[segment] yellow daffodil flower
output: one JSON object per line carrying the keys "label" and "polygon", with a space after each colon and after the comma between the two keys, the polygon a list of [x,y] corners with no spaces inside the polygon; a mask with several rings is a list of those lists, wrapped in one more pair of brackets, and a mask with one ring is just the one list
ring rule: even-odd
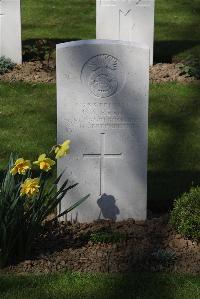
{"label": "yellow daffodil flower", "polygon": [[55,149],[56,159],[57,159],[61,158],[69,153],[70,148],[69,146],[71,142],[70,140],[66,140],[63,144],[56,146]]}
{"label": "yellow daffodil flower", "polygon": [[17,173],[20,174],[25,175],[26,171],[30,169],[31,167],[31,162],[29,160],[25,160],[22,158],[18,158],[20,159],[17,159],[15,163],[13,168],[12,168],[10,172],[12,175],[16,175]]}
{"label": "yellow daffodil flower", "polygon": [[37,194],[39,191],[40,186],[39,185],[39,178],[35,178],[35,179],[28,178],[28,180],[27,178],[21,186],[20,195],[20,196],[24,196],[31,197]]}
{"label": "yellow daffodil flower", "polygon": [[54,164],[55,166],[55,161],[51,160],[51,159],[46,157],[46,154],[43,154],[39,156],[38,161],[33,162],[34,165],[38,165],[40,169],[46,171],[47,173],[50,169],[51,171],[51,168]]}

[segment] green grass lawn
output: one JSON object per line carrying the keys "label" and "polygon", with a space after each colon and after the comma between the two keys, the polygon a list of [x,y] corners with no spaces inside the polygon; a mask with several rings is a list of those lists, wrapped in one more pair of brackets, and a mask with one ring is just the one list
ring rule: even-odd
{"label": "green grass lawn", "polygon": [[174,83],[160,84],[151,85],[150,92],[149,123],[149,152],[148,183],[148,203],[152,210],[166,210],[175,197],[189,189],[192,183],[196,185],[200,183],[200,105],[199,97],[200,93],[200,85],[184,85]]}
{"label": "green grass lawn", "polygon": [[117,274],[98,274],[94,275],[90,274],[68,273],[67,274],[45,275],[36,276],[32,275],[24,276],[0,276],[0,299],[50,299],[55,298],[59,299],[70,298],[87,298],[102,299],[122,298],[129,299],[129,298],[138,299],[196,299],[200,298],[200,277],[195,276],[183,275],[165,274],[135,273],[127,275]]}
{"label": "green grass lawn", "polygon": [[5,83],[0,83],[0,125],[1,129],[0,138],[0,163],[1,167],[5,167],[5,158],[8,157],[10,152],[13,151],[28,157],[32,158],[36,157],[38,153],[41,153],[49,149],[52,145],[56,144],[56,112],[55,89],[55,85],[36,84],[31,84],[17,83],[13,84]]}
{"label": "green grass lawn", "polygon": [[[48,39],[56,43],[63,41],[81,39],[95,39],[96,0],[38,0],[24,0],[22,3],[22,29],[23,39],[25,43],[33,44],[37,39]],[[199,20],[200,16],[200,9],[199,0],[193,0],[192,2],[188,0],[156,0],[155,42],[155,61],[169,61],[173,58],[179,60],[192,55],[200,57],[200,24]]]}
{"label": "green grass lawn", "polygon": [[[200,182],[200,115],[199,86],[194,84],[185,84],[170,83],[166,84],[152,84],[150,90],[149,129],[148,201],[149,207],[155,211],[166,210],[174,198],[180,193],[189,189],[192,183],[196,185]],[[0,275],[0,299],[21,299],[80,298],[109,299],[113,298],[156,299],[200,299],[200,277],[186,275],[138,273],[126,275],[115,274],[88,274],[68,273],[62,274],[39,276],[22,276]],[[45,152],[56,142],[56,93],[54,84],[0,83],[0,170],[4,169],[10,152],[17,152],[26,158],[35,159],[38,154]],[[23,43],[32,46],[40,39],[48,39],[53,45],[63,41],[95,38],[95,0],[22,0],[22,27]],[[180,60],[192,55],[200,58],[200,5],[199,0],[156,0],[155,45],[155,61],[169,62],[173,60]]]}
{"label": "green grass lawn", "polygon": [[[150,89],[149,130],[149,156],[148,179],[148,192],[149,204],[151,208],[160,210],[168,208],[171,201],[179,194],[184,191],[189,189],[192,183],[196,184],[200,182],[200,103],[199,98],[200,90],[200,86],[196,84],[186,84],[169,83],[165,84],[151,84]],[[54,84],[4,83],[0,82],[0,124],[1,128],[0,139],[0,169],[4,168],[8,157],[11,151],[17,152],[27,158],[36,158],[38,154],[45,152],[56,142],[56,93]]]}

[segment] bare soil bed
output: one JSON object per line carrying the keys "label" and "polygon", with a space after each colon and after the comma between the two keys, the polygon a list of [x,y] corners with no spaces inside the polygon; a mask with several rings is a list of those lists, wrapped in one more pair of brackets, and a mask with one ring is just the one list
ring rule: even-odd
{"label": "bare soil bed", "polygon": [[[191,273],[200,273],[200,242],[189,240],[174,232],[168,223],[168,214],[162,217],[149,219],[145,222],[136,222],[131,219],[127,221],[119,222],[100,220],[90,224],[78,224],[64,223],[47,225],[39,239],[35,243],[32,254],[27,260],[8,267],[2,272],[17,273],[46,273],[69,270],[85,272],[126,272],[139,271]],[[110,240],[98,241],[93,238],[99,234],[106,234],[111,236]],[[114,235],[115,239],[111,240]]]}
{"label": "bare soil bed", "polygon": [[21,65],[16,65],[12,71],[8,72],[3,75],[0,75],[0,80],[5,81],[13,82],[20,81],[38,83],[55,83],[56,74],[55,71],[55,65],[52,63],[48,65],[47,64],[46,62],[43,63],[39,61],[34,61],[32,62],[26,62]]}
{"label": "bare soil bed", "polygon": [[[17,81],[21,81],[37,83],[55,83],[56,77],[55,64],[52,60],[50,63],[37,61],[33,61],[31,62],[26,62],[21,65],[17,65],[13,70],[3,75],[0,75],[0,80],[5,81],[13,82]],[[150,82],[152,83],[173,82],[171,81],[182,82],[190,82],[195,81],[195,77],[189,77],[185,74],[183,72],[178,66],[178,64],[172,63],[173,64],[160,63],[156,64],[150,68]]]}
{"label": "bare soil bed", "polygon": [[172,64],[166,63],[158,63],[151,67],[150,68],[150,82],[153,83],[173,82],[174,81],[184,83],[189,83],[194,81],[198,81],[195,77],[191,77],[189,76],[180,69],[179,64],[171,63]]}

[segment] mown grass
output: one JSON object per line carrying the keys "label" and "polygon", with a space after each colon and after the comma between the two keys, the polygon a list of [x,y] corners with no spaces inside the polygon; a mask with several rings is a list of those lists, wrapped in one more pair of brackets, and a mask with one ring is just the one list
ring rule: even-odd
{"label": "mown grass", "polygon": [[13,84],[5,83],[0,83],[0,125],[1,129],[0,134],[0,167],[5,167],[5,161],[11,152],[15,152],[27,157],[34,158],[40,153],[47,151],[50,147],[56,143],[56,112],[55,91],[55,87],[54,85],[17,83]]}
{"label": "mown grass", "polygon": [[[148,179],[148,200],[150,208],[156,210],[166,210],[174,198],[182,192],[188,190],[193,182],[195,186],[196,184],[200,183],[200,104],[199,98],[200,90],[200,86],[196,84],[188,84],[169,83],[165,84],[152,84],[150,88],[149,129],[149,156]],[[23,156],[31,159],[36,158],[38,154],[45,152],[56,142],[56,93],[54,84],[5,83],[1,82],[0,87],[0,169],[4,168],[8,157],[11,151],[16,152]]]}
{"label": "mown grass", "polygon": [[[47,1],[43,0],[24,0],[22,3],[22,26],[23,40],[30,45],[35,43],[39,39],[48,39],[56,43],[63,41],[81,39],[94,39],[96,35],[95,31],[96,21],[96,0],[51,0]],[[191,55],[200,57],[200,39],[199,35],[200,27],[200,11],[199,0],[187,1],[189,0],[156,0],[155,37],[155,61],[163,61],[180,60]]]}
{"label": "mown grass", "polygon": [[68,273],[64,274],[48,275],[8,276],[9,275],[0,276],[0,299],[40,299],[38,298],[46,299],[55,298],[59,299],[66,298],[92,298],[96,299],[100,298],[105,299],[119,298],[158,299],[195,299],[200,298],[200,277],[195,276],[183,275],[165,274],[135,273],[127,275],[119,274],[89,274]]}
{"label": "mown grass", "polygon": [[177,1],[169,0],[168,1],[162,0],[156,0],[155,28],[155,50],[154,54],[155,58],[155,61],[160,61],[164,62],[174,60],[179,60],[187,58],[193,56],[200,58],[200,40],[199,33],[200,25],[199,21],[200,15],[200,9],[199,0],[190,1],[186,0],[175,0]]}
{"label": "mown grass", "polygon": [[168,84],[155,84],[151,85],[150,94],[149,121],[149,147],[148,188],[149,207],[154,210],[163,211],[169,208],[175,197],[190,189],[191,184],[195,185],[200,184],[200,124],[200,103],[199,99],[200,91],[200,85],[195,85],[170,83]]}

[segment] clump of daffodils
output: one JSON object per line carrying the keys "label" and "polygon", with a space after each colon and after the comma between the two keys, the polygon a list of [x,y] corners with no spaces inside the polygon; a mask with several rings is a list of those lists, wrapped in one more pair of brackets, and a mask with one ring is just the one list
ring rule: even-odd
{"label": "clump of daffodils", "polygon": [[[31,162],[30,160],[26,160],[22,158],[17,159],[11,169],[10,172],[13,176],[18,175],[16,174],[25,176],[29,170],[31,170],[33,166],[35,166],[39,168],[42,172],[49,172],[56,163],[54,159],[59,159],[63,157],[68,154],[69,154],[70,148],[70,140],[67,140],[60,144],[53,147],[50,153],[50,155],[54,154],[54,157],[48,157],[45,153],[40,155],[37,160],[32,163]],[[29,177],[25,179],[25,181],[21,184],[20,189],[20,196],[33,197],[39,193],[40,185],[40,178],[31,178]]]}
{"label": "clump of daffodils", "polygon": [[39,178],[35,178],[33,179],[29,178],[25,180],[24,183],[21,184],[20,196],[24,196],[31,197],[35,196],[38,192],[39,194],[39,189],[40,187],[39,182]]}
{"label": "clump of daffodils", "polygon": [[[70,147],[70,141],[66,140],[61,144],[54,146],[48,154],[44,153],[38,156],[37,160],[32,161],[21,158],[15,159],[11,153],[9,161],[6,170],[0,178],[0,269],[8,265],[14,259],[21,261],[29,255],[32,249],[34,241],[41,231],[46,221],[55,221],[60,218],[65,216],[84,202],[89,196],[89,194],[81,198],[67,207],[63,210],[55,215],[55,211],[65,197],[65,204],[67,201],[67,192],[75,187],[79,184],[75,183],[71,184],[69,179],[62,178],[63,172],[52,182],[49,178],[48,174],[56,164],[56,160],[65,156],[69,153]],[[37,178],[34,174],[36,169],[39,174]],[[49,215],[54,217],[48,220]]]}

